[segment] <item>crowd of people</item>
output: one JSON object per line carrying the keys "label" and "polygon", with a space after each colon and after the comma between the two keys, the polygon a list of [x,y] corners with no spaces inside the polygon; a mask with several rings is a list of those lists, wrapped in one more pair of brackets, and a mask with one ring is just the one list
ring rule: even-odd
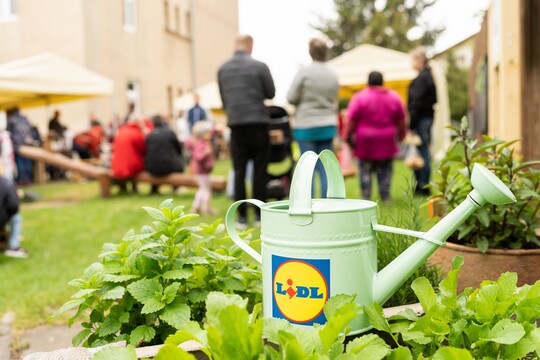
{"label": "crowd of people", "polygon": [[[433,107],[437,100],[436,90],[425,49],[419,47],[411,51],[412,67],[419,72],[408,88],[408,101],[406,106],[398,94],[384,86],[384,74],[374,69],[368,76],[367,87],[353,96],[349,102],[343,117],[338,120],[338,96],[339,84],[336,74],[326,63],[329,48],[326,40],[316,38],[309,41],[309,53],[313,62],[298,71],[291,83],[287,96],[288,102],[295,107],[292,134],[301,152],[332,149],[336,138],[340,139],[342,146],[350,146],[358,162],[361,193],[364,199],[371,199],[372,175],[376,174],[381,201],[389,201],[393,160],[399,152],[398,144],[409,133],[416,133],[421,141],[417,148],[424,161],[424,167],[415,170],[418,194],[429,194],[430,158],[429,151],[434,113]],[[60,111],[55,111],[49,122],[47,139],[58,145],[53,150],[76,156],[84,160],[106,158],[103,153],[104,144],[111,149],[110,167],[113,177],[121,192],[127,193],[129,184],[134,193],[138,192],[136,175],[144,170],[157,177],[188,170],[197,178],[198,189],[192,204],[192,212],[212,214],[210,174],[214,166],[215,152],[213,145],[211,114],[201,106],[199,96],[195,94],[193,107],[188,110],[174,123],[159,115],[147,118],[137,114],[135,104],[131,104],[125,117],[106,126],[92,115],[87,129],[69,138],[67,127],[62,123]],[[254,46],[252,36],[242,35],[236,38],[234,55],[220,67],[217,74],[220,95],[227,118],[227,125],[230,130],[229,147],[233,168],[234,200],[247,199],[246,179],[251,165],[251,197],[266,202],[267,170],[270,157],[269,114],[265,101],[275,97],[275,86],[271,73],[267,65],[250,57]],[[19,241],[22,219],[18,211],[17,185],[25,186],[32,180],[32,162],[20,154],[19,150],[22,145],[42,145],[42,140],[38,131],[16,107],[8,111],[4,122],[0,121],[0,229],[10,226],[7,254],[23,257],[27,254],[20,246]],[[320,178],[320,197],[326,197],[327,180],[322,164],[318,162],[314,173]],[[248,227],[248,209],[244,203],[238,210],[237,228]],[[61,170],[49,167],[50,178],[66,176]],[[260,209],[254,207],[253,226],[260,223]],[[151,194],[159,193],[159,186],[152,185]]]}
{"label": "crowd of people", "polygon": [[[129,107],[128,113],[118,126],[105,126],[91,114],[87,129],[70,137],[68,127],[62,123],[60,110],[55,110],[49,122],[46,140],[49,150],[86,161],[94,161],[97,165],[109,166],[115,182],[122,193],[127,193],[129,184],[134,193],[139,192],[135,178],[143,170],[157,177],[185,171],[187,167],[196,176],[199,187],[193,202],[192,210],[197,213],[214,214],[215,210],[211,208],[211,198],[210,175],[214,163],[213,128],[206,110],[199,106],[197,100],[194,106],[195,114],[189,116],[188,134],[181,137],[175,131],[168,120],[162,116],[156,115],[149,119],[135,113],[133,105]],[[0,243],[5,242],[4,256],[24,258],[29,254],[20,246],[22,219],[19,210],[20,201],[19,190],[32,182],[34,170],[32,160],[25,157],[20,153],[21,145],[42,146],[43,142],[37,130],[17,107],[7,111],[5,116],[0,118]],[[48,165],[47,170],[51,179],[65,178],[65,171]],[[105,148],[111,148],[112,155],[108,164],[104,161],[107,156],[104,152]],[[159,186],[152,185],[151,194],[159,194]]]}
{"label": "crowd of people", "polygon": [[[339,86],[336,74],[326,63],[329,48],[326,40],[312,39],[309,43],[309,53],[313,62],[298,71],[291,84],[287,96],[288,102],[295,107],[293,135],[302,153],[309,151],[321,152],[326,149],[333,149],[333,140],[339,138],[347,146],[351,146],[358,163],[361,193],[364,199],[372,199],[372,175],[376,174],[381,201],[390,201],[390,187],[392,175],[392,162],[399,152],[398,143],[404,139],[407,133],[416,133],[421,140],[418,150],[424,161],[424,165],[414,171],[417,183],[416,194],[429,194],[430,158],[429,151],[434,113],[433,107],[437,100],[436,90],[425,49],[420,47],[411,51],[412,67],[420,73],[409,85],[407,108],[396,92],[384,87],[384,75],[375,69],[368,75],[367,88],[355,94],[350,101],[344,117],[338,121],[338,94]],[[231,152],[234,171],[234,200],[246,199],[245,178],[247,165],[251,159],[254,166],[251,197],[266,202],[265,171],[268,164],[268,129],[269,117],[264,105],[265,99],[272,99],[275,94],[273,79],[267,66],[251,57],[253,38],[247,35],[237,37],[235,53],[218,71],[218,82],[223,105],[228,117],[228,125],[231,129]],[[314,176],[318,176],[321,192],[320,197],[326,197],[327,179],[320,160],[316,165]],[[247,228],[247,215],[246,204],[239,206],[236,227]],[[260,211],[255,207],[254,226],[260,221]]]}

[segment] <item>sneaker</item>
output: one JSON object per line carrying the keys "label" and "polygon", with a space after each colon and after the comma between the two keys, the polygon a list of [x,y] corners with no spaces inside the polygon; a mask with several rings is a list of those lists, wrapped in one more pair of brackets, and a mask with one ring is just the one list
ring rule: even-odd
{"label": "sneaker", "polygon": [[4,255],[8,257],[19,258],[26,258],[28,257],[28,253],[23,249],[22,248],[18,248],[16,249],[9,249],[4,252]]}
{"label": "sneaker", "polygon": [[244,230],[248,228],[247,218],[245,217],[239,217],[237,221],[235,223],[235,227],[240,230]]}

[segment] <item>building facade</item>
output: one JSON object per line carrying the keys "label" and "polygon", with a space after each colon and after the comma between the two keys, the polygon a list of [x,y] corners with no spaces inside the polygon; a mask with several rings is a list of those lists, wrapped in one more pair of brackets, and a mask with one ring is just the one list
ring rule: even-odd
{"label": "building facade", "polygon": [[536,0],[518,0],[514,1],[492,0],[477,40],[473,62],[473,72],[470,84],[474,87],[471,105],[474,113],[481,113],[474,120],[480,132],[486,132],[491,136],[506,140],[523,139],[514,146],[527,160],[540,159],[540,148],[537,144],[540,133],[540,43],[537,36],[540,30],[540,3]]}
{"label": "building facade", "polygon": [[44,130],[50,113],[58,107],[63,113],[62,121],[75,131],[85,127],[89,114],[93,113],[102,121],[107,122],[115,116],[122,118],[127,111],[129,102],[137,103],[137,110],[147,115],[155,113],[172,114],[174,98],[192,89],[215,79],[219,65],[231,55],[235,36],[238,31],[238,0],[5,0],[0,0],[0,45],[3,50],[0,54],[0,63],[6,62],[49,51],[76,62],[114,81],[115,89],[111,96],[38,109],[25,110],[33,122]]}

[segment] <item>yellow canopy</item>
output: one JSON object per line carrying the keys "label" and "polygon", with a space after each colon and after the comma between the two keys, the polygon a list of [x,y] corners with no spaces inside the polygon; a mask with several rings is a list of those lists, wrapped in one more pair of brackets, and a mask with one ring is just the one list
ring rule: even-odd
{"label": "yellow canopy", "polygon": [[385,86],[394,90],[400,94],[404,101],[406,100],[407,88],[411,80],[415,78],[417,74],[411,67],[409,54],[376,46],[369,44],[363,44],[333,59],[328,62],[329,66],[337,73],[340,86],[340,96],[347,98],[351,96],[355,92],[363,89],[367,85],[368,74],[372,71],[378,71],[382,73],[385,81]]}
{"label": "yellow canopy", "polygon": [[18,60],[0,65],[0,110],[15,106],[23,108],[46,105],[56,103],[76,100],[111,94],[113,90],[113,85],[112,81],[88,69],[52,53],[44,53],[39,55]]}

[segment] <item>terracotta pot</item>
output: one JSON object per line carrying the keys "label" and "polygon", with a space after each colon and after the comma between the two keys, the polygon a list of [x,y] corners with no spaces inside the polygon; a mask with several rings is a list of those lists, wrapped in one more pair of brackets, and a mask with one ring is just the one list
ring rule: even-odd
{"label": "terracotta pot", "polygon": [[445,246],[438,249],[429,259],[429,264],[441,266],[445,274],[451,269],[451,262],[454,257],[460,254],[464,259],[464,263],[460,271],[458,278],[458,291],[462,291],[465,287],[478,287],[483,280],[496,280],[503,273],[509,271],[518,273],[518,286],[526,284],[532,284],[540,279],[540,249],[528,250],[518,250],[490,249],[484,254],[479,251],[476,247],[470,247],[447,242]]}

